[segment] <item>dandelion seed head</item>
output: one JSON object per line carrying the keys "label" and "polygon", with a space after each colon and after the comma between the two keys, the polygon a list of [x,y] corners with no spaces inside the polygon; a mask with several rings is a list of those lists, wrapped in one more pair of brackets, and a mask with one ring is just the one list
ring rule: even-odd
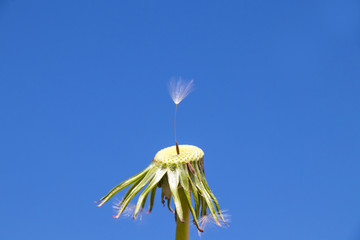
{"label": "dandelion seed head", "polygon": [[172,78],[169,83],[169,92],[172,99],[176,105],[180,103],[186,96],[188,96],[193,89],[194,85],[193,83],[194,81],[193,80],[189,81],[186,81],[184,80],[180,77],[176,78]]}

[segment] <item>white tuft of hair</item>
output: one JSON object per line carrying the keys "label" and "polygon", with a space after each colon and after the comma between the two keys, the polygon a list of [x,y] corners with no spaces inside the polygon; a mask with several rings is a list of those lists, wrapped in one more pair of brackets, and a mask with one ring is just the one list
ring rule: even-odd
{"label": "white tuft of hair", "polygon": [[[132,218],[135,211],[136,205],[132,203],[129,203],[122,213],[121,216],[125,218]],[[116,215],[120,207],[121,203],[121,201],[117,199],[116,199],[113,205],[113,208]],[[142,221],[143,214],[143,210],[142,208],[139,212],[137,217],[136,220],[138,220]]]}
{"label": "white tuft of hair", "polygon": [[194,85],[193,83],[194,81],[193,80],[189,81],[186,81],[184,80],[180,77],[176,78],[172,78],[169,83],[169,92],[172,99],[176,105],[180,103],[184,98],[188,96],[193,89]]}
{"label": "white tuft of hair", "polygon": [[[200,218],[200,227],[204,230],[211,226],[213,226],[217,225],[215,221],[215,220],[211,214],[209,214]],[[230,214],[227,213],[227,210],[223,211],[221,211],[221,215],[222,214],[224,218],[227,223],[231,222],[231,218]],[[201,232],[198,231],[198,235],[201,236]],[[217,213],[217,215],[220,220],[220,217]]]}

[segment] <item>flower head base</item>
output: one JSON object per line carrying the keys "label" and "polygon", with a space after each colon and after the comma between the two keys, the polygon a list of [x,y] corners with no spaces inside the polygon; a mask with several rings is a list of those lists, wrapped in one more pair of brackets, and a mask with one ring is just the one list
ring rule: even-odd
{"label": "flower head base", "polygon": [[[218,203],[214,195],[211,191],[205,178],[204,167],[204,153],[200,148],[190,145],[179,145],[181,154],[177,154],[175,145],[164,149],[158,152],[150,165],[144,170],[138,174],[126,180],[115,187],[101,199],[98,207],[102,205],[121,190],[129,186],[130,187],[121,201],[119,205],[119,209],[116,218],[120,216],[126,208],[129,203],[140,190],[144,188],[138,199],[134,213],[133,218],[136,218],[140,210],[144,208],[148,195],[150,194],[149,209],[148,213],[152,210],[154,203],[155,196],[157,187],[162,189],[162,203],[164,203],[164,197],[168,202],[169,211],[175,212],[179,220],[183,222],[183,207],[180,200],[179,193],[183,193],[186,197],[187,206],[192,214],[194,223],[200,232],[204,231],[199,227],[199,218],[206,216],[208,210],[216,223],[221,226],[219,218],[226,224]],[[175,205],[175,211],[171,210],[170,203],[172,197]],[[191,196],[193,196],[195,207],[192,206]]]}
{"label": "flower head base", "polygon": [[155,155],[154,160],[154,161],[167,165],[178,164],[182,163],[183,164],[200,161],[203,160],[204,156],[204,152],[199,148],[195,146],[191,145],[181,145],[181,150],[180,154],[177,154],[176,150],[176,146],[167,147],[167,148],[161,150]]}

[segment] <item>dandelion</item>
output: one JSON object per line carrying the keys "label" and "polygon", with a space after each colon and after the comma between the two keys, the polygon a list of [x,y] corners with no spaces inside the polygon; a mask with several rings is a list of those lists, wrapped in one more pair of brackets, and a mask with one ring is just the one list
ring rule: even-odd
{"label": "dandelion", "polygon": [[[198,147],[191,145],[178,145],[176,139],[176,108],[175,111],[174,127],[175,139],[175,145],[159,150],[148,167],[139,173],[116,186],[101,198],[98,206],[101,206],[105,203],[120,191],[128,187],[129,188],[120,202],[116,205],[117,211],[115,218],[118,218],[122,214],[126,214],[130,211],[126,210],[129,205],[131,200],[142,190],[138,198],[135,208],[130,207],[134,220],[141,213],[145,206],[147,199],[149,199],[149,203],[148,214],[152,211],[154,205],[156,192],[159,187],[161,190],[161,202],[165,207],[165,200],[170,211],[175,214],[176,224],[176,240],[186,240],[189,236],[190,213],[192,215],[193,221],[199,232],[203,232],[202,225],[211,218],[217,225],[221,226],[221,222],[226,223],[218,202],[211,190],[205,178],[204,165],[204,152]],[[193,86],[193,81],[185,82],[181,78],[171,81],[169,87],[171,96],[176,106],[189,94]],[[172,210],[170,205],[172,198],[176,209]],[[193,207],[192,200],[195,202]]]}

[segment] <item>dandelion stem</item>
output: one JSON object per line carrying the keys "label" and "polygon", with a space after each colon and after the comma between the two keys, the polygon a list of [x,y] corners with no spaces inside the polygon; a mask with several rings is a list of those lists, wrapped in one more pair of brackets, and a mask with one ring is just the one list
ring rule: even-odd
{"label": "dandelion stem", "polygon": [[190,214],[190,210],[187,201],[185,193],[183,188],[180,188],[179,190],[179,194],[181,205],[183,212],[183,218],[184,222],[181,222],[179,218],[177,216],[176,223],[176,240],[189,240],[189,232]]}

